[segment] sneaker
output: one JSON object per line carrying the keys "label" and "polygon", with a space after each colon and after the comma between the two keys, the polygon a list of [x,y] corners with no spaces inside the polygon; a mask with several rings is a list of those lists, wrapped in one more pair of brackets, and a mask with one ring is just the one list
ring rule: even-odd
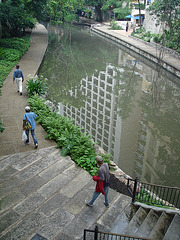
{"label": "sneaker", "polygon": [[88,200],[85,200],[85,204],[90,207],[93,207],[93,205],[89,204]]}
{"label": "sneaker", "polygon": [[38,143],[36,143],[35,146],[35,148],[38,148]]}
{"label": "sneaker", "polygon": [[20,95],[22,95],[22,92],[20,92]]}
{"label": "sneaker", "polygon": [[104,204],[108,209],[109,207],[109,205],[106,205],[105,201]]}
{"label": "sneaker", "polygon": [[25,143],[24,141],[25,145],[28,145],[30,143],[25,141]]}

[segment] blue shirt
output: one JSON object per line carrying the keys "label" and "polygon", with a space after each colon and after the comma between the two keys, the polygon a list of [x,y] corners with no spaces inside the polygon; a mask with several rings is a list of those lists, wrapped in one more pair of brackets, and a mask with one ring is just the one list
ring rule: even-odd
{"label": "blue shirt", "polygon": [[21,69],[15,69],[13,76],[13,80],[14,82],[15,78],[20,78],[21,76],[23,80],[24,79],[23,74]]}
{"label": "blue shirt", "polygon": [[34,121],[37,116],[34,112],[29,112],[25,114],[23,114],[23,120],[26,120],[26,118],[29,122],[31,126],[31,130],[34,130],[36,126],[35,123],[35,121]]}

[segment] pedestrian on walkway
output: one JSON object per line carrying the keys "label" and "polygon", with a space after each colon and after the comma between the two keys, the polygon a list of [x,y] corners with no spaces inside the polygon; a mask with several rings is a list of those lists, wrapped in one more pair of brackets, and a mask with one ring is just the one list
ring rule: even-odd
{"label": "pedestrian on walkway", "polygon": [[126,33],[128,30],[128,26],[129,28],[128,22],[127,20],[126,27]]}
{"label": "pedestrian on walkway", "polygon": [[[24,142],[27,144],[29,144],[29,130],[31,131],[31,133],[34,143],[36,149],[38,146],[37,137],[36,139],[35,132],[35,119],[37,116],[34,112],[30,112],[30,107],[28,106],[25,107],[25,112],[27,113],[23,114],[23,130],[25,130],[27,136],[27,140]],[[26,120],[28,121],[31,126],[31,129],[26,129],[25,127],[26,125]]]}
{"label": "pedestrian on walkway", "polygon": [[[93,178],[95,181],[99,181],[96,186],[96,190],[94,191],[92,199],[90,200],[91,201],[85,200],[86,205],[92,207],[94,202],[101,193],[103,193],[105,196],[105,201],[104,203],[106,207],[109,207],[108,191],[109,191],[110,178],[109,167],[107,163],[103,163],[103,160],[101,156],[96,156],[96,161],[99,168],[98,176],[94,176]],[[101,184],[102,182],[103,184],[104,189],[103,190]],[[103,191],[104,190],[104,193]]]}
{"label": "pedestrian on walkway", "polygon": [[17,92],[19,92],[21,96],[22,94],[22,82],[24,81],[24,77],[21,69],[18,67],[20,67],[17,63],[16,68],[13,75],[13,84],[16,79]]}

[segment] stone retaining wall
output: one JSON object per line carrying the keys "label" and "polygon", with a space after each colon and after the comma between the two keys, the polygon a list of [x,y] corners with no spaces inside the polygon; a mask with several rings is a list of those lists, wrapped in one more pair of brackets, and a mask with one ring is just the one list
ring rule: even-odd
{"label": "stone retaining wall", "polygon": [[[102,31],[101,30],[96,28],[92,26],[91,29],[93,32],[98,34],[99,35],[104,36],[104,37],[113,41],[116,43],[117,43],[136,53],[137,53],[159,65],[159,61],[158,57],[155,56],[141,49],[136,47],[122,39],[121,39],[106,32]],[[161,61],[161,67],[162,67],[170,72],[174,74],[178,77],[180,77],[180,70],[177,69],[173,66],[172,66],[165,62]]]}
{"label": "stone retaining wall", "polygon": [[129,36],[131,35],[127,36],[135,40],[143,43],[147,45],[155,48],[156,49],[161,50],[165,53],[170,55],[171,56],[180,60],[180,54],[174,50],[171,49],[163,46],[159,44],[152,42],[147,42],[139,38],[137,38],[133,36]]}

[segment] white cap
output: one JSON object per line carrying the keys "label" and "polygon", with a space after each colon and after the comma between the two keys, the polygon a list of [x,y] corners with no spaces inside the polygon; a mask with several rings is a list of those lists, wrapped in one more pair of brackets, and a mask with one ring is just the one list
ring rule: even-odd
{"label": "white cap", "polygon": [[30,107],[28,106],[26,106],[25,109],[26,111],[30,111]]}

